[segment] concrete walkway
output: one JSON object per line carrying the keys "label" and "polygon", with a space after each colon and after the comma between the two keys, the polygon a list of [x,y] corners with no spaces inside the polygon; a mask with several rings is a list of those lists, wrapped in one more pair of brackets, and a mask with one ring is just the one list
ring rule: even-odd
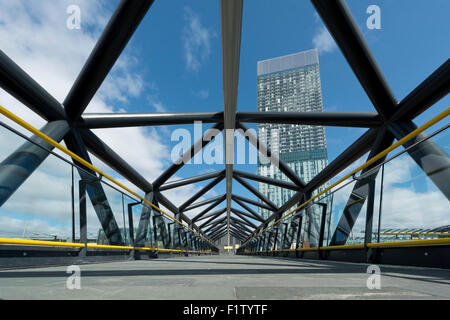
{"label": "concrete walkway", "polygon": [[368,290],[366,281],[370,275],[366,273],[368,265],[334,262],[326,262],[264,257],[224,256],[194,256],[149,260],[81,265],[81,289],[69,290],[66,285],[69,275],[66,271],[66,267],[55,267],[0,271],[0,299],[162,299],[189,300],[204,299],[208,300],[265,299],[450,299],[450,270],[389,266],[381,266],[381,289]]}

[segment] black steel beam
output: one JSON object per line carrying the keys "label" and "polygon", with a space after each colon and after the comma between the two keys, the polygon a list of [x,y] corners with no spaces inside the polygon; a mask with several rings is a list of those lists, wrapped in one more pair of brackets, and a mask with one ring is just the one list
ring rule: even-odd
{"label": "black steel beam", "polygon": [[287,189],[299,191],[299,187],[296,185],[292,183],[263,176],[254,174],[247,172],[237,170],[233,170],[233,175],[239,176],[240,177],[249,179],[263,183],[264,183],[276,186]]}
{"label": "black steel beam", "polygon": [[211,238],[214,242],[216,241],[227,233],[226,229],[223,230],[218,232],[214,232],[211,236]]}
{"label": "black steel beam", "polygon": [[178,208],[181,212],[190,205],[203,195],[210,190],[224,179],[224,174],[222,173],[212,181],[195,194]]}
{"label": "black steel beam", "polygon": [[210,218],[213,216],[216,216],[217,214],[217,212],[214,212],[210,213],[202,217],[198,220],[197,221],[197,222],[203,220]]}
{"label": "black steel beam", "polygon": [[280,171],[282,171],[286,176],[288,178],[293,182],[300,188],[304,188],[306,184],[302,179],[298,177],[296,173],[276,155],[272,154],[271,150],[269,150],[267,146],[259,140],[257,136],[243,124],[237,121],[237,128],[243,130],[244,136],[249,142],[255,146],[255,148],[270,160],[274,166],[278,167]]}
{"label": "black steel beam", "polygon": [[[425,140],[428,137],[426,133],[421,133],[404,144],[403,147],[407,148],[420,141],[423,140],[420,144],[412,148],[408,149],[408,153],[417,164],[427,175],[445,196],[450,200],[450,158],[446,151],[444,150],[431,139]],[[396,122],[390,122],[388,126],[389,129],[396,139],[399,140],[418,128],[412,121],[398,121]]]}
{"label": "black steel beam", "polygon": [[210,219],[206,221],[211,221],[218,217],[219,216],[224,213],[224,208],[220,209],[219,209],[211,213],[206,216],[205,216],[198,220],[209,218]]}
{"label": "black steel beam", "polygon": [[68,117],[73,121],[79,118],[87,106],[110,71],[136,29],[152,4],[154,0],[121,0],[121,1],[113,14],[76,80],[63,104],[65,107]]}
{"label": "black steel beam", "polygon": [[220,223],[213,224],[207,227],[204,231],[207,236],[210,236],[211,232],[217,230],[218,228],[222,226],[226,226],[226,217],[224,217],[218,222]]}
{"label": "black steel beam", "polygon": [[[243,220],[240,220],[236,217],[230,216],[230,221],[236,223],[234,224],[239,225],[246,230],[247,230],[249,234],[253,231],[249,227],[257,228],[256,227],[256,226],[250,224]],[[234,213],[236,212],[231,211]],[[238,217],[240,217],[239,215]]]}
{"label": "black steel beam", "polygon": [[231,231],[232,230],[236,233],[240,235],[244,239],[251,233],[250,231],[245,229],[240,225],[236,224],[232,224],[230,227]]}
{"label": "black steel beam", "polygon": [[371,149],[374,142],[377,136],[377,129],[369,129],[357,140],[345,150],[334,160],[326,167],[320,172],[309,182],[305,188],[305,192],[312,192],[346,168],[361,157]]}
{"label": "black steel beam", "polygon": [[[98,218],[110,245],[123,245],[124,242],[117,223],[104,191],[102,183],[97,178],[96,180],[97,175],[94,171],[86,167],[77,161],[73,160],[79,167],[77,170],[81,178],[86,184],[86,189]],[[74,128],[65,138],[67,148],[88,162],[92,163],[90,158],[79,134]]]}
{"label": "black steel beam", "polygon": [[444,63],[426,79],[402,100],[398,105],[395,112],[390,121],[408,120],[412,120],[438,101],[446,96],[450,91],[450,59],[449,59]]}
{"label": "black steel beam", "polygon": [[377,110],[382,120],[387,121],[393,114],[397,105],[396,99],[374,57],[371,52],[348,7],[344,0],[311,0],[317,12],[321,17],[340,49],[374,106]]}
{"label": "black steel beam", "polygon": [[[6,55],[0,51],[0,86],[32,110],[48,121],[65,120],[66,116],[63,106]],[[109,152],[110,149],[99,139],[92,133],[87,133],[83,130],[81,135],[89,150],[107,164],[116,170],[134,184],[146,192],[151,191],[151,185],[114,152]],[[57,143],[63,139],[58,139]]]}
{"label": "black steel beam", "polygon": [[[145,246],[145,242],[150,239],[149,238],[148,234],[150,222],[151,214],[153,210],[153,208],[146,204],[145,203],[142,207],[141,215],[139,220],[138,227],[136,234],[135,246]],[[145,199],[151,203],[155,204],[157,202],[153,193],[148,193],[145,195]]]}
{"label": "black steel beam", "polygon": [[256,220],[261,222],[265,220],[258,214],[249,207],[243,202],[239,200],[234,197],[232,197],[232,201],[233,200],[248,212],[251,214],[247,216],[251,217],[252,219],[256,219]]}
{"label": "black steel beam", "polygon": [[225,193],[224,195],[214,197],[200,202],[195,203],[185,209],[184,209],[183,213],[184,212],[200,207],[205,205],[216,201],[224,197],[226,198],[226,197]]}
{"label": "black steel beam", "polygon": [[227,225],[223,224],[222,228],[220,228],[216,230],[210,234],[211,238],[217,239],[218,235],[222,235],[219,237],[223,237],[222,236],[227,234],[227,231],[226,226]]}
{"label": "black steel beam", "polygon": [[193,157],[205,146],[206,146],[217,133],[217,131],[221,131],[223,128],[223,123],[217,123],[210,129],[206,131],[202,138],[201,138],[192,145],[190,149],[183,154],[183,156],[178,159],[163,173],[155,180],[153,184],[154,188],[158,188],[161,186]]}
{"label": "black steel beam", "polygon": [[220,0],[221,31],[222,63],[223,106],[224,108],[224,128],[226,133],[225,138],[226,177],[227,213],[228,220],[227,227],[229,232],[229,222],[231,202],[234,154],[234,133],[236,122],[236,116],[238,89],[241,42],[242,20],[243,0]]}
{"label": "black steel beam", "polygon": [[231,227],[230,229],[230,233],[231,235],[242,243],[246,238],[247,236],[248,235],[239,230],[235,228]]}
{"label": "black steel beam", "polygon": [[[201,229],[205,227],[214,222],[215,219],[217,218],[226,211],[226,208],[222,208],[224,209],[220,209],[220,211],[217,211],[221,213],[219,214],[218,214],[213,217],[209,219],[198,227],[201,228]],[[216,224],[219,221],[215,221]]]}
{"label": "black steel beam", "polygon": [[244,239],[248,236],[251,232],[242,228],[242,227],[238,225],[232,225],[234,224],[230,225],[230,230],[234,232]]}
{"label": "black steel beam", "polygon": [[43,118],[49,121],[62,120],[67,120],[66,115],[61,104],[34,80],[2,51],[0,49],[0,86],[7,92]]}
{"label": "black steel beam", "polygon": [[[362,208],[369,193],[369,183],[366,179],[360,181],[356,181],[354,185],[351,193],[331,239],[329,245],[344,245],[346,242],[360,213]],[[369,160],[390,146],[393,142],[394,138],[391,133],[384,128],[383,127],[380,131],[367,160]],[[385,156],[366,168],[362,170],[361,175],[363,175],[370,170],[385,160],[387,156]],[[375,179],[381,167],[379,167],[370,173],[371,178]]]}
{"label": "black steel beam", "polygon": [[[346,168],[361,157],[370,150],[377,136],[377,129],[368,129],[361,137],[345,150],[334,160],[330,163],[309,182],[305,188],[305,191],[309,193],[314,191]],[[269,222],[282,214],[287,210],[297,204],[302,199],[302,192],[298,192],[284,204],[273,214],[265,222]],[[257,228],[261,229],[261,225]]]}
{"label": "black steel beam", "polygon": [[[382,124],[379,115],[374,112],[262,112],[236,112],[236,120],[241,122],[260,123],[294,124],[301,125],[337,126],[348,127],[362,127],[367,128],[378,127]],[[217,123],[223,121],[223,112],[186,112],[182,113],[84,113],[78,126],[91,129],[108,128],[117,128],[147,126],[178,125],[187,124],[192,124],[197,121],[204,123]]]}
{"label": "black steel beam", "polygon": [[210,179],[215,178],[222,175],[223,176],[225,172],[225,170],[220,170],[222,171],[217,171],[205,174],[178,180],[172,181],[170,181],[160,187],[159,190],[162,191],[175,188],[186,185]]}
{"label": "black steel beam", "polygon": [[151,126],[173,125],[192,124],[197,121],[204,123],[216,123],[223,122],[223,112],[184,112],[182,113],[113,113],[91,114],[83,114],[80,126],[91,129],[104,128],[121,128],[128,127]]}
{"label": "black steel beam", "polygon": [[[227,234],[226,225],[225,223],[222,227],[223,228],[220,228],[216,230],[210,234],[211,238],[217,239],[217,237],[220,233],[222,235],[221,238],[222,236]],[[214,239],[213,241],[215,241]]]}
{"label": "black steel beam", "polygon": [[225,226],[226,228],[227,222],[227,218],[226,216],[221,219],[222,220],[217,221],[217,223],[210,226],[205,232],[208,236],[217,230]]}
{"label": "black steel beam", "polygon": [[224,217],[217,221],[213,224],[211,224],[206,230],[205,228],[205,233],[209,236],[210,233],[222,227],[227,225],[227,218],[225,215]]}
{"label": "black steel beam", "polygon": [[246,218],[244,217],[246,216],[252,218],[251,215],[248,214],[240,210],[235,208],[231,208],[231,211],[243,220],[250,226],[253,228],[256,228],[256,225],[254,224]]}
{"label": "black steel beam", "polygon": [[212,240],[216,242],[217,241],[225,235],[227,234],[226,230],[220,233],[215,234],[213,238],[212,236]]}
{"label": "black steel beam", "polygon": [[246,238],[244,237],[238,233],[237,232],[233,232],[233,230],[230,230],[230,234],[234,237],[241,242]]}
{"label": "black steel beam", "polygon": [[214,212],[207,214],[199,219],[196,221],[198,221],[210,218],[213,216],[216,216],[217,214],[217,212]]}
{"label": "black steel beam", "polygon": [[88,150],[98,158],[135,185],[146,193],[150,193],[153,189],[152,184],[149,182],[107,145],[98,137],[92,131],[88,130],[80,130],[80,133],[85,144]]}
{"label": "black steel beam", "polygon": [[244,186],[247,189],[264,202],[272,208],[272,209],[277,210],[279,210],[278,209],[274,203],[268,199],[251,185],[249,183],[237,176],[235,176],[234,179]]}
{"label": "black steel beam", "polygon": [[246,198],[235,194],[232,195],[233,200],[240,200],[240,201],[248,203],[271,211],[276,211],[274,208],[270,207],[263,203],[255,201],[251,199]]}
{"label": "black steel beam", "polygon": [[169,200],[158,190],[154,190],[155,197],[158,202],[163,206],[176,215],[180,213],[180,212],[177,206],[176,206]]}
{"label": "black steel beam", "polygon": [[382,123],[378,113],[374,112],[237,112],[236,118],[239,122],[262,123],[287,124],[306,125],[353,127],[362,127],[367,128],[378,127],[382,125]]}
{"label": "black steel beam", "polygon": [[217,234],[212,238],[214,242],[216,242],[221,239],[225,234],[226,236],[226,230],[222,233]]}
{"label": "black steel beam", "polygon": [[[25,140],[23,144],[0,163],[0,207],[2,206],[50,154],[44,149],[52,150],[54,147],[38,137],[34,136],[30,138],[32,142]],[[49,137],[55,140],[61,140],[67,133],[70,129],[66,120],[56,120],[47,123],[47,124],[39,130]]]}
{"label": "black steel beam", "polygon": [[220,198],[211,205],[209,206],[193,218],[192,217],[192,222],[195,222],[206,218],[211,215],[206,215],[207,213],[225,200],[226,198],[227,197],[223,196]]}

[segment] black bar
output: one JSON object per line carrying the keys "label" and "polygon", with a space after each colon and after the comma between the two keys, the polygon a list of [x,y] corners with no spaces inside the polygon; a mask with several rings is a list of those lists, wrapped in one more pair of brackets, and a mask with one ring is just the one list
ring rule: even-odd
{"label": "black bar", "polygon": [[237,200],[236,199],[241,201],[244,202],[260,207],[264,209],[266,209],[270,211],[276,211],[275,209],[264,204],[260,202],[255,201],[241,196],[233,194],[232,196],[233,200]]}
{"label": "black bar", "polygon": [[231,211],[243,220],[250,226],[256,229],[256,225],[255,225],[247,219],[246,220],[245,216],[250,216],[240,210],[233,208],[231,208]]}
{"label": "black bar", "polygon": [[379,115],[375,112],[237,112],[236,118],[239,122],[262,123],[287,124],[307,125],[330,126],[375,128],[381,126],[382,123]]}
{"label": "black bar", "polygon": [[205,222],[199,226],[199,228],[203,228],[208,225],[213,221],[221,214],[223,214],[226,210],[226,208],[224,208],[217,212],[220,212],[220,214],[216,215],[213,217],[209,219]]}
{"label": "black bar", "polygon": [[15,63],[2,51],[0,49],[0,86],[9,93],[29,108],[48,121],[63,120],[67,120],[65,112],[60,103],[43,88]]}
{"label": "black bar", "polygon": [[83,112],[112,68],[148,10],[153,3],[153,0],[122,0],[119,4],[113,15],[110,19],[101,36],[85,64],[64,102],[65,109],[68,116],[72,121],[77,120]]}
{"label": "black bar", "polygon": [[397,101],[384,76],[369,48],[364,38],[345,1],[341,0],[311,0],[317,12],[321,17],[359,81],[383,120],[385,121],[391,117],[397,105]]}
{"label": "black bar", "polygon": [[244,203],[241,201],[237,199],[232,197],[232,201],[233,200],[243,208],[249,212],[252,215],[248,217],[250,217],[257,220],[261,222],[265,220],[258,214],[249,207]]}
{"label": "black bar", "polygon": [[319,241],[318,248],[323,247],[324,238],[326,222],[327,206],[327,204],[325,203],[315,203],[318,205],[322,206],[322,211],[320,228]]}
{"label": "black bar", "polygon": [[234,179],[244,186],[247,189],[260,199],[263,201],[275,210],[279,210],[278,209],[275,204],[268,199],[257,190],[251,185],[244,180],[237,176],[235,176]]}
{"label": "black bar", "polygon": [[224,199],[226,198],[226,194],[223,195],[219,196],[218,196],[211,198],[210,199],[195,203],[185,209],[184,208],[184,212],[197,208],[202,206],[216,201],[222,198]]}
{"label": "black bar", "polygon": [[365,226],[365,237],[364,244],[367,249],[367,244],[371,243],[372,241],[373,216],[374,212],[375,190],[375,176],[371,176],[367,178],[367,182],[369,187],[368,198]]}
{"label": "black bar", "polygon": [[97,157],[128,180],[146,193],[150,193],[153,189],[152,184],[149,182],[132,167],[107,145],[91,131],[87,130],[80,130],[80,133],[85,144],[87,149]]}
{"label": "black bar", "polygon": [[[286,176],[300,188],[303,189],[306,185],[304,181],[300,178],[297,175],[291,168],[275,155],[273,155],[266,145],[261,142],[244,124],[238,122],[237,125],[238,128],[244,131],[245,135],[243,136],[258,149],[257,150],[261,152],[271,160],[275,157],[278,158],[273,163],[273,165],[277,166]],[[256,141],[256,146],[255,144]]]}
{"label": "black bar", "polygon": [[92,129],[103,128],[122,128],[127,127],[150,126],[175,125],[192,124],[197,121],[204,123],[214,123],[223,122],[223,112],[185,112],[183,113],[124,113],[88,114],[83,114],[83,120],[79,125],[88,128]]}
{"label": "black bar", "polygon": [[174,174],[188,161],[198,152],[211,141],[212,136],[213,137],[217,130],[221,131],[223,128],[223,123],[216,123],[212,128],[205,132],[202,138],[197,141],[191,146],[190,150],[186,151],[183,156],[174,163],[163,173],[154,181],[153,186],[158,189],[161,186]]}
{"label": "black bar", "polygon": [[283,188],[293,190],[299,190],[298,186],[292,183],[267,177],[250,173],[242,171],[234,170],[233,175],[245,178],[264,183],[269,184]]}
{"label": "black bar", "polygon": [[209,217],[215,215],[215,213],[211,213],[207,215],[204,215],[207,213],[218,205],[225,200],[224,198],[222,199],[220,199],[215,202],[192,219],[192,222],[195,222]]}
{"label": "black bar", "polygon": [[209,183],[202,189],[195,194],[189,199],[179,207],[179,210],[182,211],[194,202],[203,195],[210,190],[224,179],[224,175],[222,174],[215,179]]}
{"label": "black bar", "polygon": [[175,188],[186,185],[218,177],[219,176],[224,175],[225,171],[221,170],[222,171],[217,171],[213,172],[188,178],[171,181],[163,185],[158,189],[162,191]]}
{"label": "black bar", "polygon": [[86,182],[80,179],[79,184],[79,220],[80,226],[79,224],[80,232],[80,243],[84,243],[84,247],[80,250],[79,256],[85,257],[87,252],[87,225],[86,202]]}
{"label": "black bar", "polygon": [[448,94],[450,90],[450,58],[445,62],[425,80],[418,86],[399,103],[395,113],[390,120],[392,121],[405,120],[412,120]]}

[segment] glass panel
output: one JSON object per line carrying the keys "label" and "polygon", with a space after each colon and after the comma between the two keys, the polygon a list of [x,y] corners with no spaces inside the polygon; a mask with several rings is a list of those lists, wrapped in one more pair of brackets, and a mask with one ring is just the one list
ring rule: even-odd
{"label": "glass panel", "polygon": [[[42,163],[18,188],[0,208],[0,237],[68,242],[72,241],[72,174],[71,165],[49,153]],[[28,141],[0,126],[0,158],[2,165],[1,173],[5,176],[8,172],[17,172],[19,176],[29,174],[29,168],[36,160],[36,155],[25,152],[16,153],[14,158],[7,158],[20,146]]]}
{"label": "glass panel", "polygon": [[[380,235],[380,242],[426,239],[445,238],[450,236],[450,211],[449,201],[433,181],[417,164],[409,154],[405,153],[385,164],[384,179],[382,198],[382,209]],[[439,142],[443,147],[448,149],[449,134],[447,129],[431,139]],[[441,170],[450,170],[446,168],[437,168],[425,168],[432,177],[437,178]],[[424,167],[431,164],[440,157],[436,154],[423,159]],[[414,148],[414,152],[421,152],[422,144]]]}

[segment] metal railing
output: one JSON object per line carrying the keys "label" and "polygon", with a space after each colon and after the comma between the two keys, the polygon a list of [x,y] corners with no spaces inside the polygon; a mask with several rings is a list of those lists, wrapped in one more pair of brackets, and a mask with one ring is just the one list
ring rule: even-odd
{"label": "metal railing", "polygon": [[[0,105],[0,113],[17,124],[57,149],[75,161],[75,164],[60,155],[36,143],[31,139],[4,123],[0,122],[1,126],[18,137],[32,143],[61,161],[69,165],[71,169],[71,193],[72,231],[71,242],[64,242],[55,238],[55,241],[46,241],[23,239],[0,238],[0,244],[15,244],[60,247],[67,247],[101,249],[162,251],[190,253],[209,253],[216,252],[217,248],[205,237],[155,205],[118,181],[72,152]],[[118,199],[118,207],[121,200],[122,213],[123,225],[121,232],[124,239],[124,245],[110,245],[102,241],[104,233],[100,226],[96,239],[96,243],[89,243],[86,227],[87,222],[86,213],[87,208],[85,198],[86,188],[95,188],[94,182],[99,183],[108,190],[111,196]],[[137,235],[135,231],[137,227],[133,217],[138,209],[150,211],[144,234],[144,238],[136,239]],[[80,229],[79,240],[75,235],[75,190],[78,186],[80,197]],[[74,168],[84,171],[93,180],[79,179],[79,185],[75,183]],[[88,168],[99,175],[98,177],[87,170]],[[51,181],[42,181],[47,184]],[[124,210],[127,204],[128,210]]]}
{"label": "metal railing", "polygon": [[[387,155],[426,130],[441,122],[450,115],[450,107],[441,113],[355,169],[285,214],[280,218],[258,232],[244,242],[238,253],[260,253],[298,251],[344,249],[369,248],[400,246],[440,244],[450,244],[449,232],[432,231],[405,235],[410,237],[407,242],[403,236],[397,234],[395,239],[381,229],[381,217],[389,216],[390,212],[383,212],[383,194],[385,203],[388,195],[383,190],[383,178],[390,177],[391,173],[385,173],[385,167],[396,163],[397,159],[406,153],[419,148],[421,144],[432,137],[448,135],[448,123],[423,139],[413,144],[387,159],[383,160]],[[345,206],[338,207],[332,200],[342,193],[346,190],[345,198],[349,199]],[[450,206],[447,199],[438,190],[435,194],[435,200],[437,193],[441,195],[443,206],[446,206],[450,219]],[[428,177],[447,168],[433,168],[426,171],[424,176]],[[352,229],[357,222],[363,225],[360,237],[355,236],[356,232]],[[349,194],[348,189],[355,186],[360,189],[366,188],[365,192],[360,192],[363,196],[358,198],[358,193],[353,191]],[[343,224],[342,219],[347,219],[351,225],[346,229],[338,230]],[[338,240],[340,231],[345,237],[346,244],[340,244]],[[370,166],[372,167],[358,177],[355,175]],[[424,220],[428,218],[426,212],[421,213]],[[356,207],[353,216],[350,211],[352,206]],[[365,214],[360,214],[363,210],[362,206],[366,206]],[[379,230],[373,230],[374,221]],[[427,184],[427,181],[420,181],[419,185]],[[378,213],[378,222],[373,220]],[[377,177],[377,172],[381,169],[382,173]],[[437,203],[429,203],[432,208]],[[374,165],[380,159],[384,161]],[[376,183],[376,179],[382,180]],[[366,221],[362,221],[365,215]],[[441,239],[429,239],[438,237]],[[378,189],[374,188],[377,183]]]}

